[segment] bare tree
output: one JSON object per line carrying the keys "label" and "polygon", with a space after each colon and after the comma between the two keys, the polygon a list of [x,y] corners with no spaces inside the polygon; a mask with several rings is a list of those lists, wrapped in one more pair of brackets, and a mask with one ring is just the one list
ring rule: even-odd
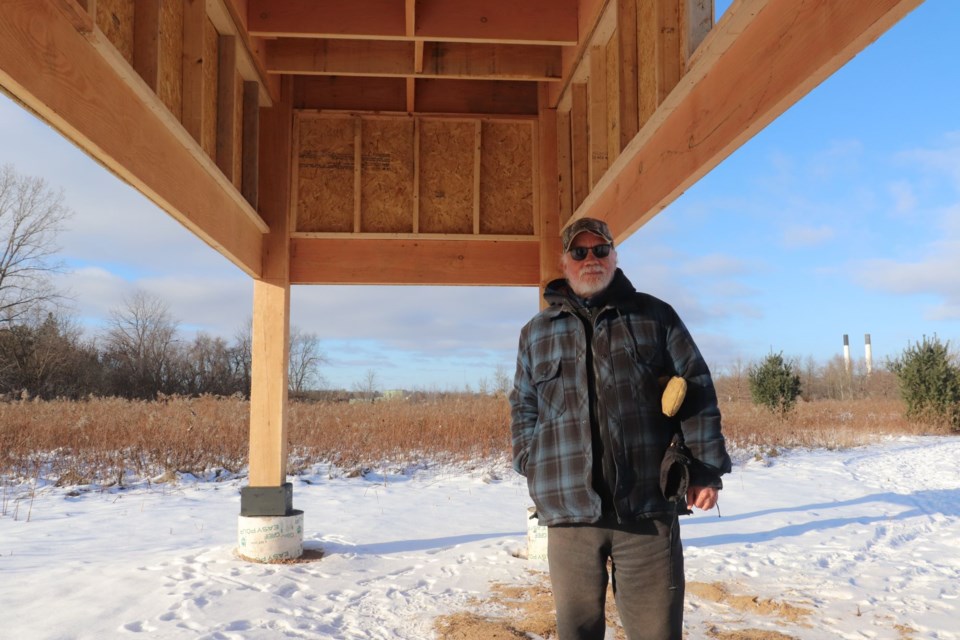
{"label": "bare tree", "polygon": [[238,329],[234,335],[234,343],[231,349],[232,366],[243,394],[249,396],[251,387],[252,369],[252,319],[248,319],[245,325]]}
{"label": "bare tree", "polygon": [[291,327],[290,338],[288,381],[290,391],[295,394],[300,394],[324,383],[319,371],[320,366],[327,363],[328,359],[321,349],[319,339],[316,334],[302,331],[296,327]]}
{"label": "bare tree", "polygon": [[496,366],[494,373],[494,389],[497,394],[505,396],[509,393],[512,388],[513,384],[512,378],[509,374],[507,368],[501,363]]}
{"label": "bare tree", "polygon": [[0,167],[0,323],[9,324],[21,316],[56,299],[59,295],[52,283],[51,276],[62,269],[62,264],[53,258],[59,249],[56,243],[56,237],[64,222],[73,212],[64,205],[62,191],[53,190],[42,178],[19,175],[10,164]]}
{"label": "bare tree", "polygon": [[177,390],[174,372],[177,353],[176,344],[178,325],[169,312],[167,303],[140,290],[125,300],[123,307],[112,310],[104,342],[103,360],[110,372],[113,382],[114,392],[127,397],[152,398],[159,392],[169,393]]}
{"label": "bare tree", "polygon": [[363,399],[373,403],[376,399],[379,387],[379,382],[377,374],[374,369],[368,369],[361,380],[354,383],[353,388]]}

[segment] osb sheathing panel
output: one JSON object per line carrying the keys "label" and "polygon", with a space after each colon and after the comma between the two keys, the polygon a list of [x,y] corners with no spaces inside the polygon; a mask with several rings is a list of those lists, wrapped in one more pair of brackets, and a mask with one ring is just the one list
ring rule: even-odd
{"label": "osb sheathing panel", "polygon": [[473,232],[473,204],[476,124],[472,121],[440,120],[422,119],[420,127],[419,208],[419,232],[424,233],[450,233],[469,234]]}
{"label": "osb sheathing panel", "polygon": [[[474,235],[475,207],[479,209],[479,233],[491,235],[534,235],[535,204],[534,195],[534,123],[530,121],[370,115],[360,116],[306,113],[298,115],[296,232],[353,233],[358,210],[360,233],[409,233]],[[359,141],[360,171],[354,166]],[[477,149],[479,123],[481,145]]]}
{"label": "osb sheathing panel", "polygon": [[481,132],[480,215],[480,233],[487,234],[529,235],[534,233],[533,168],[533,131],[531,122],[520,122],[483,121]]}
{"label": "osb sheathing panel", "polygon": [[335,232],[352,232],[354,216],[354,119],[350,117],[337,118],[300,118],[298,150],[296,229],[300,231]]}
{"label": "osb sheathing panel", "polygon": [[135,4],[134,0],[98,0],[96,7],[96,24],[106,37],[128,62],[132,66],[134,62],[134,22]]}
{"label": "osb sheathing panel", "polygon": [[172,113],[180,120],[182,109],[182,77],[183,35],[183,3],[179,1],[161,3],[159,38],[160,55],[159,62],[158,96]]}
{"label": "osb sheathing panel", "polygon": [[361,134],[361,232],[376,232],[409,233],[413,231],[414,141],[414,122],[412,118],[392,119],[363,119]]}
{"label": "osb sheathing panel", "polygon": [[205,24],[204,31],[203,54],[203,110],[204,114],[200,145],[211,159],[216,160],[217,133],[218,87],[219,44],[219,35],[212,22],[208,19]]}

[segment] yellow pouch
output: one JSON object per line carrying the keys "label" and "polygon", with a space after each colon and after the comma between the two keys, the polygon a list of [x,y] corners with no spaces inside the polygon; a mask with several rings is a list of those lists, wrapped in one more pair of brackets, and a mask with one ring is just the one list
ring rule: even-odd
{"label": "yellow pouch", "polygon": [[674,376],[667,382],[662,395],[662,411],[667,417],[672,417],[677,413],[681,406],[685,397],[687,389],[687,383],[682,377]]}

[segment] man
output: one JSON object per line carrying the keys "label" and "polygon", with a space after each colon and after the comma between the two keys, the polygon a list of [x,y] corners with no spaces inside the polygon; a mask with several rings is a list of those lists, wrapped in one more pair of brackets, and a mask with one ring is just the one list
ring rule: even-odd
{"label": "man", "polygon": [[[681,639],[684,586],[683,559],[677,516],[694,506],[707,511],[715,506],[722,475],[732,467],[725,448],[715,390],[707,367],[695,343],[673,308],[652,296],[637,292],[619,268],[610,228],[598,219],[580,218],[563,231],[561,265],[564,278],[549,283],[543,295],[550,305],[521,330],[514,388],[510,396],[514,469],[525,476],[540,524],[548,527],[548,563],[555,600],[559,640],[602,640],[605,631],[604,608],[610,565],[617,610],[629,639]],[[664,415],[661,402],[664,383],[672,377],[684,379],[688,390],[675,418]],[[676,467],[667,468],[681,436],[694,459],[680,473],[685,482],[677,483]],[[661,467],[670,472],[661,482]]]}

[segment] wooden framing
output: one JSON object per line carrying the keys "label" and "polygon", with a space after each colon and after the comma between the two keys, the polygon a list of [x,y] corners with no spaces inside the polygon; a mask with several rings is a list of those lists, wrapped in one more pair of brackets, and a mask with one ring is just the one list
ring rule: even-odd
{"label": "wooden framing", "polygon": [[557,274],[560,229],[571,220],[588,215],[607,220],[620,243],[692,184],[923,0],[735,0],[716,25],[711,0],[252,0],[0,0],[0,87],[254,278],[250,485],[276,487],[285,482],[288,333],[291,284],[404,284],[541,286]]}

